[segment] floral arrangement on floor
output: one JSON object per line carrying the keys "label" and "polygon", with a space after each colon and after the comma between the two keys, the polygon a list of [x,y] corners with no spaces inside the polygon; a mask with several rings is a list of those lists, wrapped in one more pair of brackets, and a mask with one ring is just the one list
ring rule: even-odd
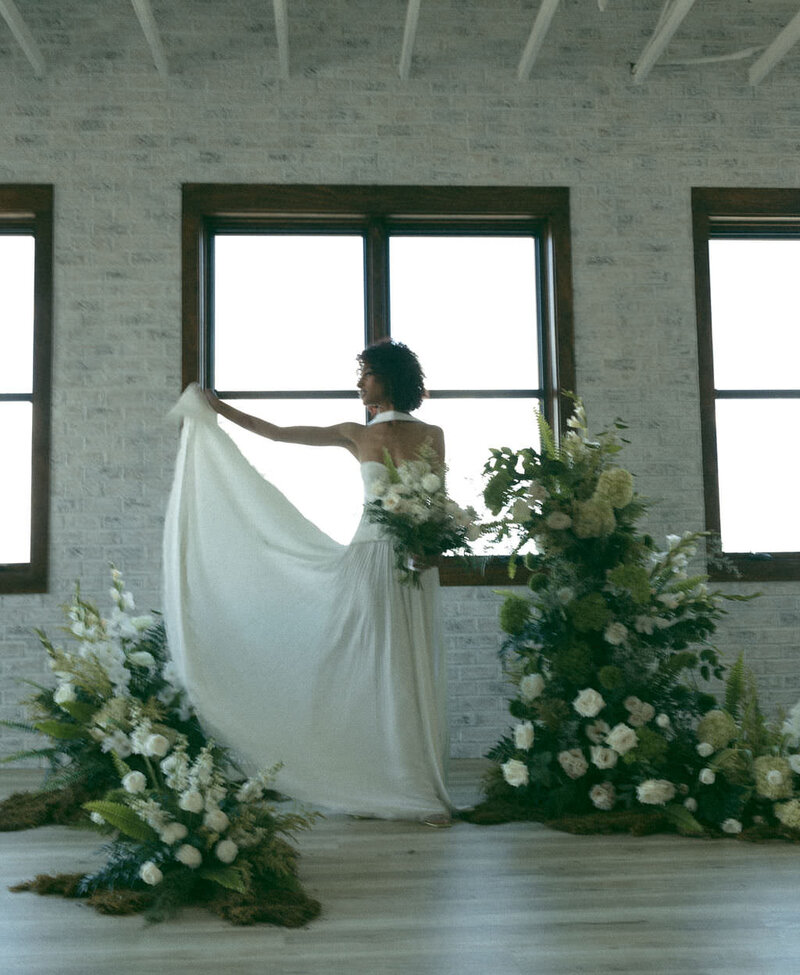
{"label": "floral arrangement on floor", "polygon": [[481,530],[476,523],[477,515],[473,508],[463,509],[447,495],[444,482],[444,472],[436,461],[432,451],[422,448],[416,460],[405,460],[396,466],[385,449],[383,471],[369,487],[374,499],[365,505],[370,522],[380,525],[392,540],[396,566],[402,583],[420,587],[420,572],[445,553],[469,555],[469,543],[480,535]]}
{"label": "floral arrangement on floor", "polygon": [[42,687],[28,704],[33,718],[16,726],[48,736],[49,745],[13,755],[6,761],[34,756],[49,760],[50,772],[43,795],[57,793],[77,784],[88,824],[108,837],[105,865],[91,875],[42,876],[17,888],[87,897],[99,910],[116,913],[145,912],[152,920],[164,917],[183,904],[201,903],[238,924],[265,921],[290,925],[304,924],[319,912],[319,904],[304,894],[296,876],[297,853],[284,837],[311,825],[312,816],[277,811],[267,794],[272,772],[246,777],[226,750],[206,737],[177,679],[167,651],[162,623],[151,616],[134,616],[135,603],[117,570],[112,568],[112,611],[107,619],[78,592],[66,611],[74,647],[55,646],[43,631],[38,633],[58,682],[54,690]]}
{"label": "floral arrangement on floor", "polygon": [[509,707],[516,724],[488,755],[497,762],[487,782],[487,801],[473,812],[475,822],[527,816],[592,831],[610,828],[672,829],[689,834],[735,834],[748,829],[800,829],[800,798],[794,796],[800,765],[800,709],[796,709],[790,736],[769,728],[759,709],[755,686],[741,661],[730,671],[725,708],[701,685],[726,671],[711,640],[727,599],[748,599],[710,589],[705,575],[690,575],[687,568],[703,537],[699,532],[669,537],[663,549],[637,527],[647,503],[635,493],[632,473],[617,465],[623,423],[590,438],[583,405],[578,401],[561,445],[540,417],[541,450],[493,450],[486,469],[485,501],[497,520],[489,529],[496,539],[513,539],[512,577],[521,559],[529,574],[527,596],[508,591],[500,612],[505,668],[517,692]]}

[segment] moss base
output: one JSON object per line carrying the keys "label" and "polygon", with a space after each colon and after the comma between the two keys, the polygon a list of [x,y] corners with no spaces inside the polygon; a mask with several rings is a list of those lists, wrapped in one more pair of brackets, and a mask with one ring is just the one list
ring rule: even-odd
{"label": "moss base", "polygon": [[87,813],[82,808],[83,803],[94,797],[84,785],[73,785],[61,789],[20,792],[13,794],[0,802],[0,831],[15,831],[29,829],[45,825],[74,825],[83,821],[88,821]]}

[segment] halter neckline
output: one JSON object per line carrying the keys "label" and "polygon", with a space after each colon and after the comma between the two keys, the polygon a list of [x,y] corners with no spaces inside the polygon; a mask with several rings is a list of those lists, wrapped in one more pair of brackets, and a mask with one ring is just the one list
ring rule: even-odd
{"label": "halter neckline", "polygon": [[404,421],[421,422],[415,417],[405,412],[393,410],[388,410],[377,414],[369,421],[368,425],[383,422],[396,421]]}

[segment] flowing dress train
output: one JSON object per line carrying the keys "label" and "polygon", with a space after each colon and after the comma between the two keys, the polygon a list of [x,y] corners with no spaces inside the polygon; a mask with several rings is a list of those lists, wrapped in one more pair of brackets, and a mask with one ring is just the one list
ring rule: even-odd
{"label": "flowing dress train", "polygon": [[[170,649],[179,673],[206,731],[231,748],[252,770],[283,762],[274,786],[291,797],[334,811],[384,818],[417,818],[451,811],[444,780],[446,749],[443,652],[439,626],[439,583],[436,569],[423,572],[421,589],[406,587],[397,580],[391,542],[363,516],[350,545],[337,543],[308,520],[248,462],[231,439],[218,426],[217,417],[196,386],[189,386],[172,413],[183,422],[174,482],[167,510],[164,540],[164,612]],[[378,463],[366,461],[361,467],[367,499]]]}

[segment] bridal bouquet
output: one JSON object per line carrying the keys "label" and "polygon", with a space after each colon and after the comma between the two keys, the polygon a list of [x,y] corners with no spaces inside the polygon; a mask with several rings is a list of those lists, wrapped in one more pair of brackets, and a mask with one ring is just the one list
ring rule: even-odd
{"label": "bridal bouquet", "polygon": [[402,583],[420,586],[419,574],[424,568],[444,553],[468,554],[470,541],[474,541],[480,533],[475,510],[470,507],[463,509],[446,494],[441,466],[437,466],[432,451],[422,449],[416,460],[406,460],[395,466],[388,452],[384,450],[384,470],[371,486],[371,493],[375,498],[365,506],[370,521],[381,526],[392,540],[396,564]]}

